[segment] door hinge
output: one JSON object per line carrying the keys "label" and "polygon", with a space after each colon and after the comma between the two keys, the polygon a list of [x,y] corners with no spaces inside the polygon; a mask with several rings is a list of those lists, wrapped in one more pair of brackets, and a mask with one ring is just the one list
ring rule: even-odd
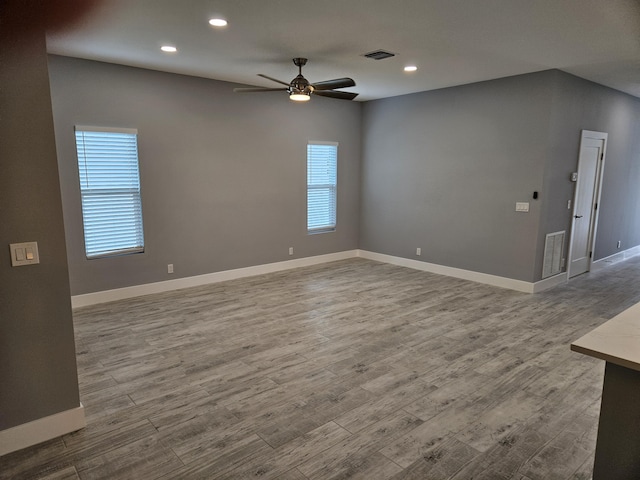
{"label": "door hinge", "polygon": [[597,202],[596,204],[595,202],[594,210],[597,210],[598,206]]}
{"label": "door hinge", "polygon": [[600,158],[601,162],[603,159],[603,155],[604,155],[602,151]]}
{"label": "door hinge", "polygon": [[589,258],[592,258],[592,252],[589,253]]}

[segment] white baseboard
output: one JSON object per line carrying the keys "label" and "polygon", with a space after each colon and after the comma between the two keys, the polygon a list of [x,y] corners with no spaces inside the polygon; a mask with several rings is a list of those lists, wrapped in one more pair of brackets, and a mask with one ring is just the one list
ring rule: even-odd
{"label": "white baseboard", "polygon": [[364,258],[414,269],[476,282],[527,293],[534,293],[536,284],[528,282],[488,274],[441,265],[409,259],[371,252],[363,250],[359,250],[359,256]]}
{"label": "white baseboard", "polygon": [[636,246],[631,248],[607,257],[592,262],[590,270],[592,272],[596,272],[614,264],[618,263],[627,259],[635,256],[640,255],[640,246]]}
{"label": "white baseboard", "polygon": [[193,287],[264,274],[341,260],[358,256],[357,250],[340,252],[291,260],[212,273],[147,284],[133,286],[73,296],[71,298],[72,308],[76,308],[157,293],[161,293],[174,290]]}
{"label": "white baseboard", "polygon": [[67,434],[80,429],[84,428],[86,424],[83,405],[81,403],[79,407],[52,415],[4,430],[0,431],[0,456]]}
{"label": "white baseboard", "polygon": [[537,282],[533,283],[533,293],[539,293],[543,291],[558,285],[568,282],[568,277],[566,272],[564,272],[544,279]]}
{"label": "white baseboard", "polygon": [[565,273],[534,283],[446,266],[362,250],[350,250],[341,252],[261,265],[165,281],[79,295],[71,296],[72,307],[76,308],[146,295],[193,287],[264,274],[358,257],[462,279],[527,293],[537,293],[567,281]]}

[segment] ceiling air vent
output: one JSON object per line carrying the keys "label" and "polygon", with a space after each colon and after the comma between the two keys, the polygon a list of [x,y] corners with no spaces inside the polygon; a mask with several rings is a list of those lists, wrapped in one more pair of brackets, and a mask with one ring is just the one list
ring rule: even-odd
{"label": "ceiling air vent", "polygon": [[395,54],[387,51],[381,50],[377,50],[364,54],[364,56],[371,59],[380,60],[388,58],[395,56]]}

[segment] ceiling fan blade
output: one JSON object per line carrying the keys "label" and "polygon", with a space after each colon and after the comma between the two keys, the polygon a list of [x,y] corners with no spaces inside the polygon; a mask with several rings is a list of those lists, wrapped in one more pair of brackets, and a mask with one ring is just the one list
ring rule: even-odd
{"label": "ceiling fan blade", "polygon": [[342,78],[313,83],[312,84],[315,90],[330,90],[350,87],[357,86],[354,80],[346,77]]}
{"label": "ceiling fan blade", "polygon": [[333,98],[339,99],[352,100],[359,95],[358,93],[350,92],[334,91],[330,90],[326,91],[319,90],[321,91],[314,91],[312,95],[315,95]]}
{"label": "ceiling fan blade", "polygon": [[282,81],[266,75],[262,74],[256,74],[261,77],[275,82],[284,85],[289,86],[289,83]]}
{"label": "ceiling fan blade", "polygon": [[285,91],[289,89],[287,88],[275,88],[249,87],[247,88],[234,88],[234,92],[237,93],[251,93],[260,92],[281,91]]}

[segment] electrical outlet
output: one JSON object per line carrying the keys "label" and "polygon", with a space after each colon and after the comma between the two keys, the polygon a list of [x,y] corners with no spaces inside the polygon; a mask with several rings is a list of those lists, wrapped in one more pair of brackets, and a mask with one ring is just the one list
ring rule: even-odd
{"label": "electrical outlet", "polygon": [[621,247],[621,241],[618,241],[617,244],[617,248],[620,249]]}
{"label": "electrical outlet", "polygon": [[416,249],[416,255],[419,256],[421,255],[421,248],[419,247],[417,248]]}
{"label": "electrical outlet", "polygon": [[294,249],[293,247],[289,247],[289,255],[293,255],[294,253]]}
{"label": "electrical outlet", "polygon": [[174,273],[174,268],[173,264],[168,264],[167,267],[167,272],[170,274]]}

